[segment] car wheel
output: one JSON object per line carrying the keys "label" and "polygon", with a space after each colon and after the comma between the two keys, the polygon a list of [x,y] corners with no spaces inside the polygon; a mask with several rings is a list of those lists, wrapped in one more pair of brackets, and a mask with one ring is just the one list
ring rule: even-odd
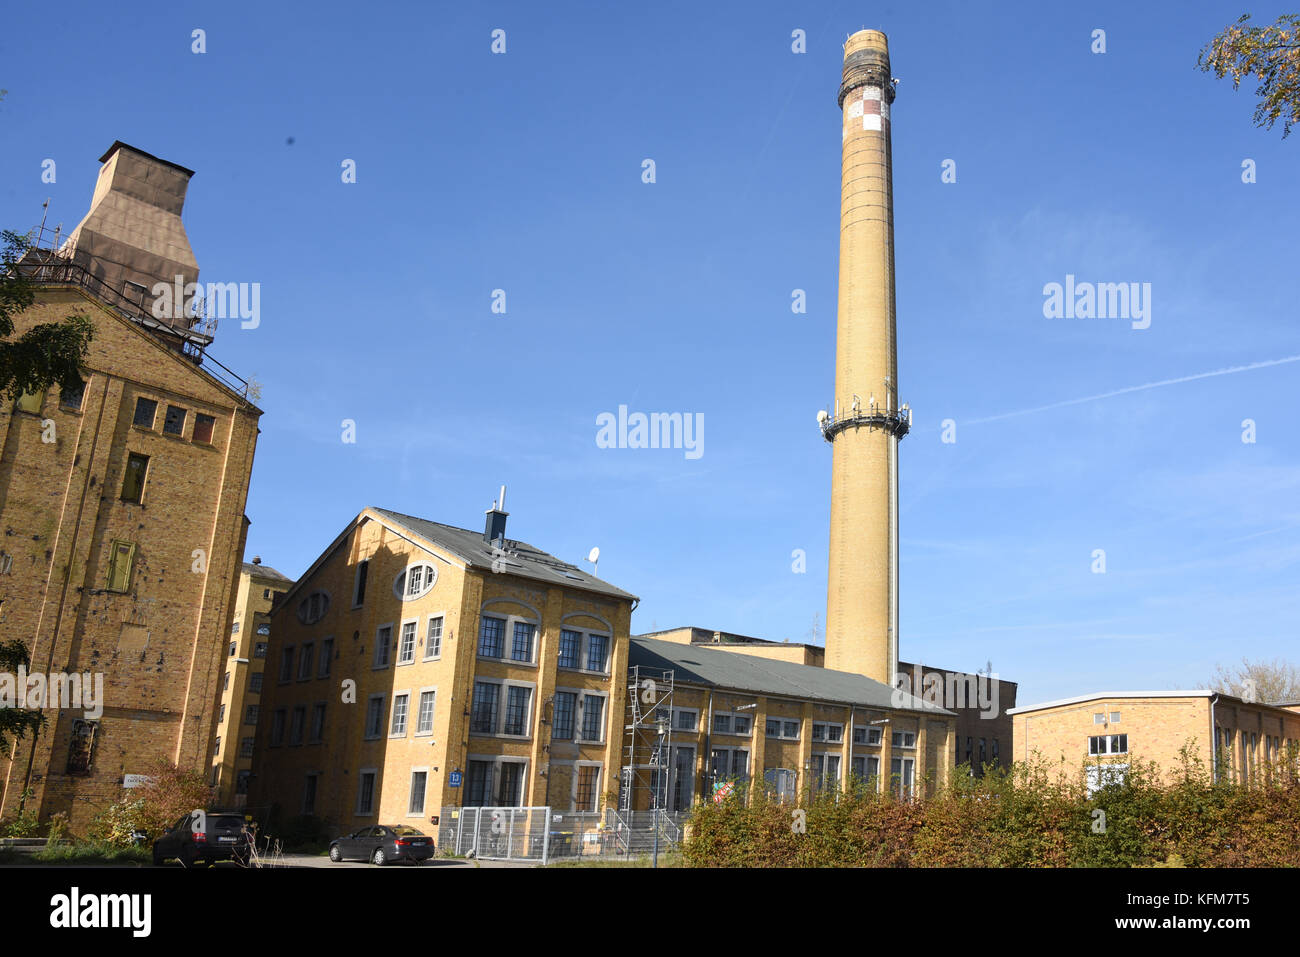
{"label": "car wheel", "polygon": [[342,854],[338,845],[332,845],[329,850],[329,859],[333,862],[337,863],[342,861]]}
{"label": "car wheel", "polygon": [[376,848],[371,859],[373,864],[377,866],[383,866],[388,862],[382,848]]}

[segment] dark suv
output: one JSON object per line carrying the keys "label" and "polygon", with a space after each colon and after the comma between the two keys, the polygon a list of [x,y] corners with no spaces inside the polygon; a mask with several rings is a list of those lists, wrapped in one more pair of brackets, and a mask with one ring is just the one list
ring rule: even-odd
{"label": "dark suv", "polygon": [[220,810],[195,810],[178,820],[171,829],[159,837],[153,845],[153,864],[159,865],[172,858],[178,859],[183,866],[190,867],[201,861],[210,865],[222,860],[233,860],[244,865],[249,861],[252,839],[241,812]]}

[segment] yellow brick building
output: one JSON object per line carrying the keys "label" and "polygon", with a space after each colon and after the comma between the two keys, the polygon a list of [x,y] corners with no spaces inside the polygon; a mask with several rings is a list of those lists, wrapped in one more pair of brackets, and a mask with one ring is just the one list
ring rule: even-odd
{"label": "yellow brick building", "polygon": [[293,581],[275,569],[261,564],[260,557],[242,565],[226,657],[212,763],[212,780],[219,804],[228,807],[245,807],[267,658],[270,645],[270,621],[273,604],[284,596]]}
{"label": "yellow brick building", "polygon": [[[891,788],[906,797],[948,782],[956,736],[956,716],[951,712],[863,676],[790,661],[653,638],[637,637],[631,641],[629,694],[641,687],[642,711],[671,712],[671,724],[656,763],[657,734],[631,733],[626,742],[633,755],[625,782],[624,806],[637,812],[651,808],[657,793],[659,806],[671,812],[685,811],[730,779],[765,784],[785,800],[794,800],[809,790],[847,789],[856,782],[876,790]],[[671,674],[672,702],[663,698]],[[647,724],[659,717],[650,713]]]}
{"label": "yellow brick building", "polygon": [[636,597],[521,541],[505,538],[506,513],[494,506],[481,533],[376,508],[363,509],[288,592],[271,616],[271,649],[256,736],[249,808],[275,822],[310,814],[342,832],[367,823],[430,825],[443,806],[548,806],[568,810],[600,810],[616,800],[630,620]]}
{"label": "yellow brick building", "polygon": [[7,532],[0,549],[0,636],[27,644],[33,672],[99,675],[104,697],[97,707],[45,708],[46,726],[0,765],[0,817],[35,808],[41,819],[65,811],[79,833],[104,806],[121,798],[133,775],[148,774],[160,758],[194,770],[208,768],[222,666],[246,532],[245,505],[261,412],[248,400],[246,387],[206,354],[212,337],[182,323],[159,322],[136,293],[151,281],[172,281],[171,269],[198,277],[179,216],[190,171],[118,142],[105,155],[90,214],[59,249],[32,249],[19,267],[37,286],[37,302],[16,318],[15,337],[40,322],[55,322],[74,312],[89,317],[95,328],[84,389],[52,388],[0,408],[0,524]]}
{"label": "yellow brick building", "polygon": [[1085,765],[1089,790],[1123,777],[1134,759],[1155,763],[1166,781],[1178,768],[1181,748],[1187,746],[1210,767],[1217,779],[1249,782],[1269,772],[1269,766],[1300,745],[1300,705],[1271,705],[1252,702],[1207,690],[1184,691],[1102,692],[1012,709],[1015,760],[1025,761],[1037,755],[1068,775]]}

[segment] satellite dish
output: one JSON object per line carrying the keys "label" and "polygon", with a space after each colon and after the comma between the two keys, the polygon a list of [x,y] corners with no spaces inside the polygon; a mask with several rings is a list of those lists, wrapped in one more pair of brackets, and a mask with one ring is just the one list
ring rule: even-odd
{"label": "satellite dish", "polygon": [[820,410],[817,414],[817,422],[824,424],[828,420],[829,416],[827,410]]}
{"label": "satellite dish", "polygon": [[598,547],[593,547],[590,551],[587,560],[590,562],[595,563],[599,560],[600,551]]}

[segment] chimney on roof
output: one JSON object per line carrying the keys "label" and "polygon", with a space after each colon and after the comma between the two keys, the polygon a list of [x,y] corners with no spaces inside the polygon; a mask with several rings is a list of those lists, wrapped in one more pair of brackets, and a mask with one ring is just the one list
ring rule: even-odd
{"label": "chimney on roof", "polygon": [[504,509],[506,487],[502,485],[499,500],[494,501],[492,508],[487,510],[484,534],[484,541],[490,544],[504,541],[505,530],[508,513]]}

